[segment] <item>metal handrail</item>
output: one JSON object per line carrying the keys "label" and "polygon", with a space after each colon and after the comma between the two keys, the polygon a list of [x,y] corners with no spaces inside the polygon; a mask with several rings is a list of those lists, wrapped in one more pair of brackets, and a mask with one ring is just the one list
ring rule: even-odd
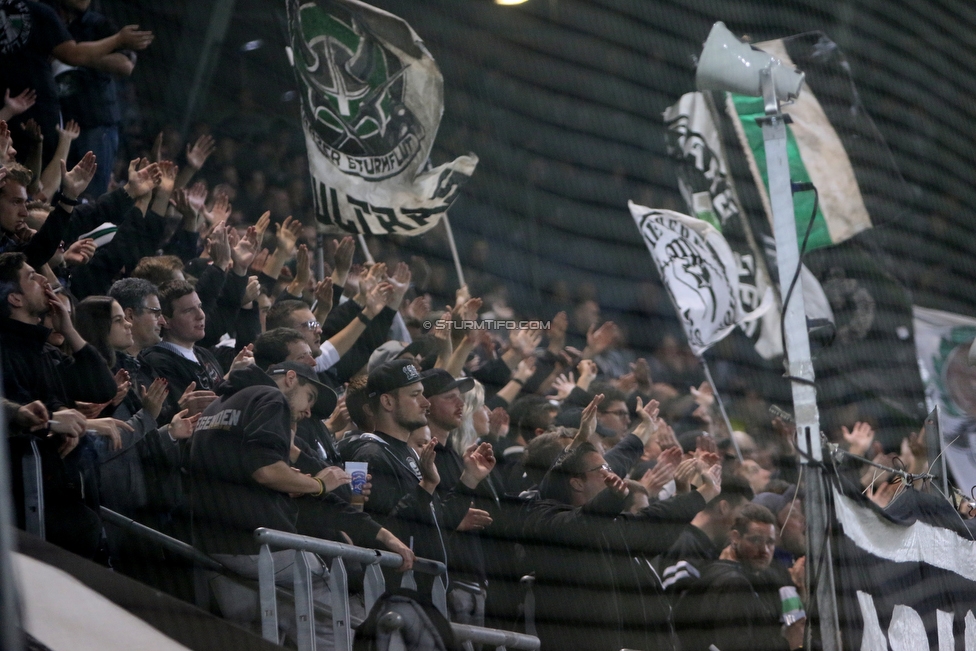
{"label": "metal handrail", "polygon": [[[297,645],[300,651],[315,651],[315,630],[314,603],[312,599],[312,574],[305,552],[312,553],[331,559],[329,579],[335,648],[343,651],[351,649],[353,637],[345,561],[357,562],[365,565],[364,590],[366,611],[370,610],[375,602],[385,591],[385,579],[379,567],[395,569],[402,566],[404,560],[399,554],[361,547],[261,527],[255,530],[255,539],[261,546],[259,557],[259,590],[261,606],[262,634],[268,641],[278,641],[278,622],[275,583],[275,568],[271,548],[297,550],[293,575],[295,601]],[[443,579],[448,568],[442,563],[423,558],[415,558],[412,570],[405,572],[400,582],[403,587],[417,587],[413,577],[414,571],[434,576],[431,598],[435,607],[448,619],[446,588]]]}
{"label": "metal handrail", "polygon": [[218,572],[225,572],[226,568],[218,562],[185,542],[178,540],[111,510],[101,505],[100,510],[101,516],[104,520],[125,530],[148,538],[160,546],[197,564],[206,569]]}
{"label": "metal handrail", "polygon": [[[263,528],[255,530],[255,539],[262,545],[259,563],[262,623],[262,635],[270,641],[277,642],[278,637],[276,596],[273,590],[275,571],[270,548],[274,547],[318,554],[332,559],[329,581],[332,597],[333,631],[336,651],[346,651],[352,648],[352,634],[344,559],[365,564],[365,608],[368,613],[385,589],[385,580],[378,567],[399,568],[404,560],[397,554]],[[311,571],[303,554],[298,553],[295,560],[294,584],[298,646],[300,651],[315,651],[314,618],[311,596]],[[451,623],[452,629],[456,637],[470,648],[472,643],[494,646],[498,650],[512,649],[530,651],[539,650],[540,642],[537,637],[496,629]],[[446,572],[446,566],[442,563],[428,559],[416,558],[412,569],[435,577],[432,599],[435,606],[447,619],[446,592],[442,579]],[[388,618],[397,637],[403,624],[402,617]],[[404,583],[409,582],[409,572],[404,575]]]}
{"label": "metal handrail", "polygon": [[533,636],[500,629],[495,629],[452,623],[452,629],[455,635],[459,640],[502,648],[529,651],[534,651],[540,648],[540,640]]}
{"label": "metal handrail", "polygon": [[[367,565],[377,564],[383,567],[397,569],[402,565],[403,559],[399,554],[381,550],[369,549],[327,540],[269,529],[261,527],[255,530],[254,536],[258,543],[280,548],[307,551],[332,558],[341,557],[348,561],[358,562]],[[417,557],[414,562],[413,571],[435,576],[443,576],[446,572],[446,566],[441,562]]]}

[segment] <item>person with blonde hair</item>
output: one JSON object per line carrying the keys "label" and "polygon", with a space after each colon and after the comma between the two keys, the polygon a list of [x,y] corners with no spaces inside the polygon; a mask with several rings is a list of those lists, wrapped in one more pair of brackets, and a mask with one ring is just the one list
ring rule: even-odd
{"label": "person with blonde hair", "polygon": [[489,420],[490,410],[485,403],[485,393],[484,386],[475,379],[472,389],[462,394],[462,399],[464,404],[460,424],[451,432],[448,443],[459,455],[463,455],[467,448],[489,433]]}

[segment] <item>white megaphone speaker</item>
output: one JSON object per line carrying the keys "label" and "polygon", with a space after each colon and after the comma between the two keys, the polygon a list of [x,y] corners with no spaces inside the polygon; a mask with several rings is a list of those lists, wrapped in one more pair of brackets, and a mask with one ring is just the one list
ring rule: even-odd
{"label": "white megaphone speaker", "polygon": [[728,91],[744,95],[757,97],[763,95],[760,79],[760,71],[769,67],[778,100],[783,101],[794,99],[799,95],[804,78],[804,73],[786,66],[778,59],[741,41],[732,34],[723,22],[715,22],[706,41],[697,66],[696,85],[699,90]]}

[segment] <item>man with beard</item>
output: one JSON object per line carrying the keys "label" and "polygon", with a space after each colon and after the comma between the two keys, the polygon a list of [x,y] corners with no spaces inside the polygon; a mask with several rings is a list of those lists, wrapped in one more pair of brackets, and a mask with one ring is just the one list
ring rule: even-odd
{"label": "man with beard", "polygon": [[[25,526],[23,483],[20,458],[34,447],[42,458],[47,540],[83,556],[93,557],[99,544],[101,525],[97,514],[83,504],[77,476],[69,475],[62,461],[62,455],[77,445],[87,428],[86,418],[72,407],[75,401],[107,402],[113,399],[117,391],[116,382],[101,355],[78,334],[64,305],[50,288],[45,278],[31,267],[24,253],[2,253],[0,257],[0,341],[2,345],[4,396],[15,403],[26,405],[37,399],[42,400],[51,418],[47,426],[27,436],[11,440],[14,497],[18,508],[18,524]],[[40,324],[42,317],[49,312],[53,330],[62,334],[73,355],[68,357],[46,342],[52,330]]]}
{"label": "man with beard", "polygon": [[707,505],[692,521],[675,543],[660,559],[661,576],[663,587],[675,600],[695,582],[710,563],[716,561],[727,544],[730,532],[741,510],[753,497],[752,489],[745,480],[735,476],[728,476],[723,479],[721,496]]}
{"label": "man with beard", "polygon": [[725,651],[785,651],[802,648],[805,619],[786,622],[787,626],[781,634],[783,606],[780,590],[782,585],[769,571],[776,540],[776,517],[765,507],[751,502],[740,511],[730,534],[730,542],[719,558],[706,569],[696,583],[681,599],[675,609],[675,618],[696,624],[682,631],[681,644],[682,651],[706,651],[714,646]]}
{"label": "man with beard", "polygon": [[[313,475],[325,466],[342,466],[342,458],[337,448],[337,441],[321,418],[308,418],[298,423],[292,457],[295,466]],[[254,342],[254,356],[255,364],[264,370],[272,365],[288,361],[299,363],[314,369],[315,359],[303,333],[293,328],[279,327],[261,334]],[[348,500],[351,495],[348,487],[342,487],[340,496]]]}
{"label": "man with beard", "polygon": [[[262,527],[339,541],[343,532],[359,545],[382,545],[405,559],[401,570],[409,569],[414,558],[409,548],[371,518],[330,494],[336,487],[349,482],[349,476],[337,467],[326,467],[313,477],[293,470],[289,458],[297,424],[304,419],[326,415],[335,408],[336,394],[318,381],[311,367],[290,361],[271,366],[266,373],[254,365],[231,373],[218,390],[220,397],[207,408],[198,420],[192,441],[189,468],[195,481],[192,496],[194,544],[240,575],[256,579],[259,548],[253,536],[254,529]],[[213,585],[222,612],[241,614],[241,620],[258,620],[254,602],[240,603],[240,592],[232,582],[216,580]],[[305,553],[313,572],[313,599],[324,606],[330,607],[327,573],[313,555]],[[275,552],[277,582],[291,588],[295,551]],[[320,620],[316,624],[316,638],[329,649],[333,645],[331,623]],[[281,625],[294,627],[294,614],[279,613]]]}
{"label": "man with beard", "polygon": [[[427,413],[430,403],[426,398],[420,374],[411,361],[396,360],[379,366],[370,373],[367,382],[368,407],[374,419],[375,432],[363,434],[345,455],[348,460],[367,462],[372,479],[372,493],[364,508],[402,540],[412,541],[413,549],[418,556],[447,563],[445,533],[462,521],[471,498],[454,491],[441,498],[435,493],[440,479],[435,462],[437,439],[433,438],[423,447],[418,458],[407,444],[410,433],[428,424]],[[480,446],[464,459],[464,468],[459,481],[471,490],[490,472],[495,463],[488,446]],[[420,576],[417,582],[422,594],[430,594],[432,578]]]}

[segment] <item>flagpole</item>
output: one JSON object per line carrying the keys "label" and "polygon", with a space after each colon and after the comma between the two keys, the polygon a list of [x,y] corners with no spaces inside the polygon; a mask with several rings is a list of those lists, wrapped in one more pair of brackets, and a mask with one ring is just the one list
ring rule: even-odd
{"label": "flagpole", "polygon": [[728,416],[718,388],[712,376],[703,353],[699,358],[702,364],[706,378],[712,388],[716,400],[719,406],[723,420],[727,429],[738,459],[741,464],[744,460],[740,449],[737,442]]}
{"label": "flagpole", "polygon": [[464,277],[460,260],[453,234],[452,229],[449,222],[447,212],[443,216],[442,221],[445,227],[449,246],[453,257],[460,286],[463,287],[466,283]]}
{"label": "flagpole", "polygon": [[315,264],[316,279],[319,281],[323,280],[325,275],[325,256],[324,252],[325,248],[325,237],[323,232],[317,232],[316,239]]}
{"label": "flagpole", "polygon": [[[758,71],[766,115],[757,120],[761,125],[765,149],[769,197],[773,215],[773,230],[781,295],[788,303],[783,308],[784,348],[788,364],[786,377],[791,381],[798,446],[802,464],[809,471],[804,504],[807,523],[808,561],[806,566],[807,584],[816,603],[812,625],[807,627],[807,647],[812,646],[814,627],[819,628],[819,641],[824,651],[838,651],[842,649],[831,547],[828,537],[830,519],[823,470],[820,425],[804,300],[802,279],[797,272],[801,263],[787,149],[787,123],[791,118],[782,112],[777,95],[771,67]],[[796,285],[792,295],[787,289],[795,276]]]}
{"label": "flagpole", "polygon": [[371,265],[376,263],[370,252],[367,246],[365,238],[363,234],[359,233],[357,237],[360,245],[362,249],[367,262]]}

